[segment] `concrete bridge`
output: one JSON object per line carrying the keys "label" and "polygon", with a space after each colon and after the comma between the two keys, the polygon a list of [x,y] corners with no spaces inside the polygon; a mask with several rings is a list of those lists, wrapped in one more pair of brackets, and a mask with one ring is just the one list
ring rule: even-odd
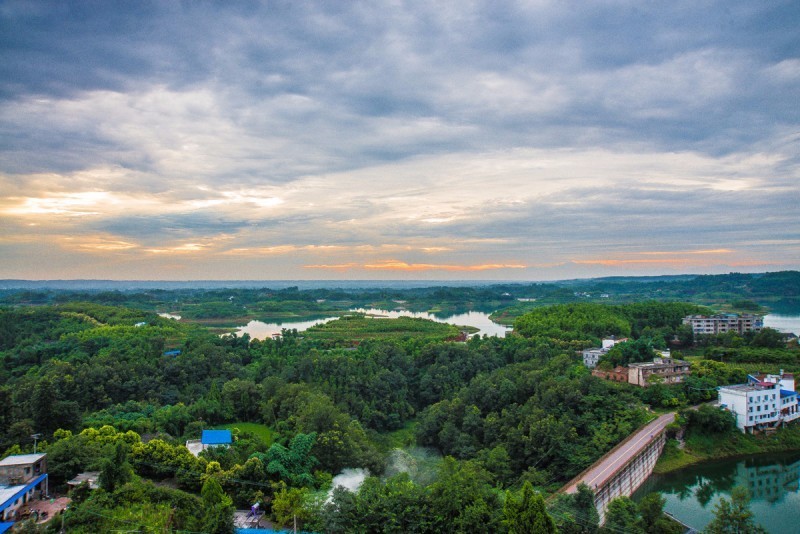
{"label": "concrete bridge", "polygon": [[591,466],[568,483],[560,491],[566,493],[575,493],[579,484],[586,483],[595,493],[595,503],[602,524],[604,520],[606,507],[610,501],[619,496],[631,496],[651,473],[666,443],[665,428],[676,419],[674,412],[660,416],[641,428],[607,453]]}

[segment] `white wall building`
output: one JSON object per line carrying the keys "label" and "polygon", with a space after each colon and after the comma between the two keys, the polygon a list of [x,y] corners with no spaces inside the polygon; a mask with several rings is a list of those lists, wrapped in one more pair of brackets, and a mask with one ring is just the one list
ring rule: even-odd
{"label": "white wall building", "polygon": [[775,428],[783,424],[796,420],[800,415],[798,411],[797,394],[794,390],[782,389],[780,380],[773,382],[761,380],[755,377],[749,376],[749,383],[719,387],[718,395],[721,407],[730,411],[735,415],[737,427],[744,432],[750,433],[771,428]]}
{"label": "white wall building", "polygon": [[692,315],[683,318],[682,323],[691,326],[693,331],[694,335],[713,335],[725,333],[731,331],[741,334],[750,331],[760,331],[763,327],[763,318],[757,315],[749,314],[737,315],[739,314],[719,314],[710,316],[700,315]]}
{"label": "white wall building", "polygon": [[617,338],[614,336],[610,336],[610,337],[602,339],[602,346],[585,349],[582,351],[583,361],[585,366],[592,369],[598,364],[600,358],[604,355],[615,345],[622,342],[628,341],[628,338]]}

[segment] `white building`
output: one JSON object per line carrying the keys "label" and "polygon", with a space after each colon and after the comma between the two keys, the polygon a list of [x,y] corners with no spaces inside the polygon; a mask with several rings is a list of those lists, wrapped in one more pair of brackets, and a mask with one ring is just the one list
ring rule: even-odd
{"label": "white building", "polygon": [[760,381],[774,383],[778,383],[782,390],[795,391],[795,382],[793,374],[789,373],[784,373],[781,368],[779,375],[768,374],[760,375],[755,377]]}
{"label": "white building", "polygon": [[598,364],[600,358],[608,352],[615,344],[628,341],[628,338],[617,338],[614,336],[610,336],[610,337],[602,339],[602,346],[600,347],[589,348],[582,351],[583,361],[585,366],[592,369]]}
{"label": "white building", "polygon": [[588,368],[592,369],[596,367],[601,357],[609,351],[601,348],[590,348],[582,350],[583,361],[584,365]]}
{"label": "white building", "polygon": [[737,427],[744,432],[750,433],[776,427],[795,420],[800,416],[798,410],[797,393],[793,390],[783,389],[782,385],[794,384],[793,377],[783,383],[779,375],[767,375],[778,380],[773,381],[761,380],[756,377],[748,376],[749,383],[719,387],[718,396],[721,407],[730,411],[735,415]]}
{"label": "white building", "polygon": [[682,323],[691,326],[693,331],[694,335],[713,335],[725,333],[731,331],[741,334],[750,331],[760,331],[763,327],[763,318],[757,315],[749,314],[737,315],[739,314],[728,313],[730,314],[718,314],[709,316],[701,315],[692,315],[683,318]]}

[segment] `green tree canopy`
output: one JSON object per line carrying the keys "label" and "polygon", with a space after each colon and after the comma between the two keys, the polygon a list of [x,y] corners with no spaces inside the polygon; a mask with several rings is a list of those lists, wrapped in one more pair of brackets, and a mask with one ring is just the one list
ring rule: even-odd
{"label": "green tree canopy", "polygon": [[555,534],[557,530],[554,522],[547,512],[543,497],[539,493],[534,491],[530,483],[526,482],[519,493],[507,492],[504,508],[504,523],[510,534]]}
{"label": "green tree canopy", "polygon": [[715,507],[715,518],[707,526],[704,532],[708,534],[766,534],[766,530],[755,523],[752,513],[749,508],[749,495],[747,489],[742,486],[735,486],[731,493],[731,499],[721,498]]}

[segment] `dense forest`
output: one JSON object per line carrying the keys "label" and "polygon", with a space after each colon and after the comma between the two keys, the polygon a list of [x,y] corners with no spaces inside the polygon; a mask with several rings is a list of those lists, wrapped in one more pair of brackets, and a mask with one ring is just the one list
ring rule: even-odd
{"label": "dense forest", "polygon": [[[154,282],[151,288],[141,289],[143,283],[133,284],[121,282],[54,282],[0,281],[0,304],[57,304],[81,301],[153,311],[177,313],[186,319],[207,323],[234,324],[245,319],[271,319],[314,318],[348,313],[354,307],[427,311],[441,316],[472,310],[493,312],[496,320],[512,324],[515,318],[537,307],[555,304],[593,302],[608,304],[640,302],[649,300],[687,302],[720,308],[728,306],[745,311],[758,311],[763,305],[777,311],[800,309],[800,271],[786,271],[760,274],[691,275],[650,277],[619,277],[535,283],[501,283],[450,286],[406,287],[401,284],[386,283],[385,287],[335,287],[337,282],[329,282],[330,287],[301,289],[297,286],[270,288],[269,283],[240,285],[235,287],[178,287],[174,284]],[[95,289],[80,289],[84,285]]]}
{"label": "dense forest", "polygon": [[[374,319],[352,314],[305,332],[287,331],[274,340],[213,334],[199,322],[177,321],[157,315],[175,293],[9,293],[0,312],[0,446],[3,456],[32,450],[31,435],[42,434],[39,450],[47,451],[51,483],[57,489],[81,471],[101,470],[101,490],[79,490],[63,519],[70,532],[96,532],[125,526],[210,532],[230,532],[232,511],[258,502],[277,525],[298,521],[307,530],[325,532],[525,532],[524,521],[571,533],[597,530],[586,495],[542,500],[652,417],[652,408],[680,407],[710,399],[717,385],[743,381],[749,361],[797,365],[798,351],[775,334],[695,340],[680,322],[685,314],[709,311],[693,303],[647,301],[628,304],[570,303],[536,308],[516,318],[514,336],[459,338],[455,327],[418,319]],[[645,389],[597,379],[581,364],[580,349],[596,345],[607,335],[625,336],[647,348],[663,347],[694,352],[693,376],[681,385],[656,384]],[[235,439],[230,448],[211,448],[194,457],[183,444],[206,428],[233,428]],[[352,294],[289,289],[293,302],[362,302]],[[358,467],[370,474],[355,493],[339,488],[329,493],[333,476]],[[196,294],[198,310],[243,298],[249,290],[225,290],[216,295]],[[624,509],[630,525],[658,521],[653,501]],[[469,299],[484,291],[501,300],[494,289],[478,288]],[[458,299],[431,291],[430,299]],[[688,283],[648,281],[641,284]]]}

